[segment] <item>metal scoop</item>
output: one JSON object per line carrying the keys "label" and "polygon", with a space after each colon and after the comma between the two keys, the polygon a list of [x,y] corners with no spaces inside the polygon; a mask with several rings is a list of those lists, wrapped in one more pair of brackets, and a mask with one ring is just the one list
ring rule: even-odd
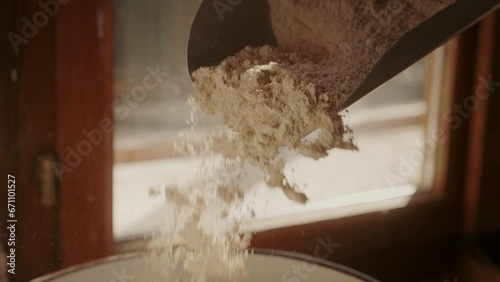
{"label": "metal scoop", "polygon": [[[276,40],[273,33],[269,16],[269,8],[267,0],[203,0],[191,28],[188,49],[188,68],[190,74],[200,67],[217,65],[228,56],[233,55],[246,46],[276,45]],[[343,104],[343,108],[346,108],[437,48],[454,36],[479,20],[490,11],[500,7],[500,0],[457,0],[456,2],[422,23],[401,37],[385,54]]]}

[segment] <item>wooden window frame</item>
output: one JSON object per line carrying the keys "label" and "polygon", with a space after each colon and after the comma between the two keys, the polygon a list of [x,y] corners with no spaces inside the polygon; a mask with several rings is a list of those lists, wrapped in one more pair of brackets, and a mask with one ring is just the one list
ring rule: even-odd
{"label": "wooden window frame", "polygon": [[[112,30],[113,11],[112,0],[96,0],[74,1],[65,0],[45,1],[57,4],[58,10],[52,16],[35,0],[20,1],[8,0],[0,4],[2,27],[1,70],[2,76],[0,104],[0,137],[2,148],[0,152],[2,178],[8,173],[17,177],[16,212],[18,221],[16,232],[16,274],[7,276],[12,281],[27,281],[47,273],[72,265],[114,254],[114,243],[112,233],[112,134],[105,134],[88,156],[82,156],[78,164],[70,165],[66,160],[68,148],[77,149],[86,139],[81,130],[89,131],[100,128],[103,120],[113,122],[113,35]],[[52,158],[54,166],[66,165],[68,169],[57,182],[56,174],[46,176],[56,181],[47,187],[40,174],[39,160]],[[34,23],[33,18],[36,13],[46,17],[44,24],[37,24],[37,31],[29,36],[23,29],[26,20]],[[28,39],[19,45],[20,51],[16,53],[5,35],[11,32]],[[48,193],[55,195],[54,201],[45,201]],[[0,195],[1,204],[7,201],[5,192]],[[2,207],[2,226],[7,215]]]}

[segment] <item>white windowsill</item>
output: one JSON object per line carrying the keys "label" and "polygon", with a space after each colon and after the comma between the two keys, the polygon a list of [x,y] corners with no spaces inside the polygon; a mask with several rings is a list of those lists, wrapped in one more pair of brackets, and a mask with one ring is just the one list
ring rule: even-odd
{"label": "white windowsill", "polygon": [[[245,200],[256,210],[256,220],[247,226],[248,230],[257,231],[344,217],[360,214],[393,209],[406,206],[411,197],[417,192],[416,186],[401,183],[389,188],[383,177],[384,172],[397,170],[399,156],[405,157],[416,148],[414,141],[423,138],[423,132],[420,126],[410,126],[394,130],[374,131],[357,135],[361,152],[349,152],[334,150],[330,157],[316,161],[298,157],[292,157],[289,162],[295,165],[296,172],[292,179],[311,199],[305,206],[290,202],[279,189],[270,189],[265,186],[262,176],[257,172],[252,172],[253,178]],[[117,164],[114,167],[113,203],[114,237],[118,241],[141,237],[164,226],[173,212],[173,207],[162,197],[151,197],[148,190],[152,187],[162,188],[174,184],[180,179],[191,179],[195,174],[195,170],[200,160],[193,159],[172,158],[166,159]],[[420,167],[416,167],[414,174],[408,178],[408,183],[417,183],[421,171]]]}

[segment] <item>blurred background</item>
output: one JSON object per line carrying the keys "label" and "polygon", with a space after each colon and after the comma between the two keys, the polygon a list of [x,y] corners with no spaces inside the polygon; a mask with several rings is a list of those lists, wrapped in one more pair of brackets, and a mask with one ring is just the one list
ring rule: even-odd
{"label": "blurred background", "polygon": [[[158,190],[192,176],[200,159],[175,155],[174,148],[179,132],[188,129],[189,108],[186,101],[192,90],[186,63],[186,52],[190,27],[200,1],[147,0],[27,1],[6,0],[0,6],[0,33],[5,35],[0,48],[0,173],[16,176],[17,262],[18,275],[5,274],[6,254],[0,256],[0,281],[25,281],[56,270],[110,255],[143,250],[147,243],[145,236],[163,227],[171,218],[171,207]],[[356,269],[384,281],[499,281],[500,227],[499,129],[500,99],[497,94],[500,77],[500,18],[493,13],[350,107],[344,114],[355,136],[359,152],[332,150],[328,156],[316,162],[291,154],[287,160],[286,173],[310,198],[308,205],[299,205],[288,200],[279,190],[266,188],[261,172],[249,169],[250,184],[246,201],[256,209],[256,218],[250,227],[256,233],[251,246],[313,254],[318,238],[329,238],[342,246],[328,259]],[[217,120],[200,115],[200,134],[221,125]],[[0,235],[3,250],[7,250],[5,228]],[[7,203],[7,192],[0,194],[1,208]],[[4,207],[0,213],[3,227],[8,213]]]}

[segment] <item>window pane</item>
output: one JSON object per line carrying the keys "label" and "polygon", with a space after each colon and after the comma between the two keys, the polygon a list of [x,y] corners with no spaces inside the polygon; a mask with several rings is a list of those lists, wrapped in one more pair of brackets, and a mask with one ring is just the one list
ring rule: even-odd
{"label": "window pane", "polygon": [[[186,126],[186,121],[189,116],[189,111],[185,103],[186,98],[191,89],[191,81],[187,75],[186,52],[190,23],[199,1],[187,0],[181,2],[169,0],[151,0],[145,1],[123,0],[115,0],[115,65],[117,105],[121,106],[122,111],[117,111],[117,138],[119,143],[122,138],[137,138],[142,135],[151,136],[152,133],[161,133],[162,135],[175,134]],[[140,93],[141,89],[145,89],[145,94]]]}
{"label": "window pane", "polygon": [[[175,179],[191,177],[199,160],[194,158],[187,160],[173,157],[173,143],[178,132],[187,128],[186,121],[191,113],[185,103],[191,88],[191,82],[187,74],[186,53],[190,24],[200,0],[180,1],[151,0],[147,1],[115,0],[116,71],[117,101],[115,107],[117,126],[115,141],[114,191],[114,229],[117,240],[132,237],[154,230],[163,224],[171,209],[162,197],[152,197],[149,193],[150,187],[159,188],[175,183]],[[329,156],[318,161],[307,159],[295,154],[290,154],[287,165],[288,173],[294,168],[295,174],[289,179],[310,197],[310,202],[305,206],[290,202],[278,189],[270,189],[265,186],[262,174],[258,171],[249,174],[254,179],[248,179],[252,184],[247,200],[263,206],[257,209],[257,217],[266,223],[255,228],[276,227],[277,221],[272,221],[272,217],[280,217],[279,224],[292,224],[347,215],[345,207],[353,207],[357,204],[374,202],[370,208],[353,212],[362,212],[387,208],[381,203],[389,201],[402,206],[417,190],[426,188],[422,183],[423,168],[427,163],[424,158],[415,162],[410,159],[420,139],[425,140],[427,123],[436,121],[424,118],[429,109],[424,93],[427,64],[431,61],[424,59],[406,70],[372,93],[349,108],[347,122],[353,128],[360,152],[332,150]],[[206,127],[218,124],[214,120],[204,119]],[[162,73],[156,79],[152,73]]]}
{"label": "window pane", "polygon": [[349,110],[353,111],[361,110],[364,108],[370,108],[398,104],[407,104],[422,101],[423,97],[426,59],[424,58],[389,81],[379,88],[375,90],[369,95],[365,97],[351,106]]}

